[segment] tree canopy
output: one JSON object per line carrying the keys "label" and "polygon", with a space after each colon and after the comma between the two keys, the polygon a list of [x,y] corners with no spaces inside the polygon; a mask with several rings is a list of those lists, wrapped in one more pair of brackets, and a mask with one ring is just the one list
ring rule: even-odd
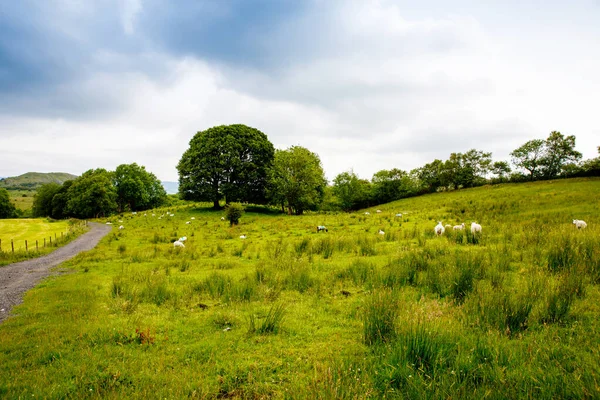
{"label": "tree canopy", "polygon": [[81,176],[74,180],[68,191],[68,199],[66,207],[68,211],[69,215],[79,218],[84,218],[106,216],[111,214],[117,211],[117,194],[115,188],[112,184],[113,173],[99,167],[99,169],[85,171]]}
{"label": "tree canopy", "polygon": [[339,173],[335,178],[334,177],[332,190],[337,199],[338,203],[342,210],[348,211],[361,208],[367,206],[370,194],[370,184],[367,180],[361,179],[352,171]]}
{"label": "tree canopy", "polygon": [[43,217],[52,216],[52,203],[53,197],[61,190],[61,185],[57,183],[49,183],[41,186],[37,191],[34,197],[32,211],[32,215],[35,217]]}
{"label": "tree canopy", "polygon": [[123,211],[127,208],[132,211],[144,210],[160,206],[165,202],[167,195],[161,183],[155,175],[145,170],[145,166],[139,166],[135,163],[131,164],[122,164],[117,167],[113,176],[113,180],[117,195],[117,203],[119,212]]}
{"label": "tree canopy", "polygon": [[270,178],[270,197],[273,204],[277,204],[287,208],[289,214],[301,215],[305,210],[316,210],[322,201],[327,183],[319,156],[303,147],[293,146],[286,150],[277,150]]}
{"label": "tree canopy", "polygon": [[211,201],[215,208],[219,208],[219,201],[224,197],[227,203],[234,201],[251,202],[261,204],[266,202],[267,196],[268,171],[272,165],[274,157],[274,147],[265,134],[258,130],[241,124],[218,126],[199,132],[191,139],[189,148],[184,153],[177,167],[179,174],[179,191],[184,200]]}
{"label": "tree canopy", "polygon": [[17,216],[16,208],[14,204],[10,200],[9,194],[7,190],[3,188],[0,188],[0,218],[4,219],[5,218],[13,218]]}

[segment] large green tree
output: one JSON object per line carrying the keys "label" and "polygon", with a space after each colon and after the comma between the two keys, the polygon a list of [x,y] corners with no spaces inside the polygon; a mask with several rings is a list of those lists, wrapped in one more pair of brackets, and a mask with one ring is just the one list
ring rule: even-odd
{"label": "large green tree", "polygon": [[32,209],[32,215],[35,217],[43,217],[52,216],[52,202],[53,198],[60,190],[62,186],[60,184],[52,182],[41,186],[37,191],[34,197]]}
{"label": "large green tree", "polygon": [[135,163],[132,164],[122,164],[117,167],[113,176],[113,182],[116,190],[118,207],[120,212],[127,208],[132,211],[144,210],[161,206],[166,201],[167,195],[161,183],[155,175],[147,171],[144,166],[139,166]]}
{"label": "large green tree", "polygon": [[3,188],[0,188],[0,218],[13,218],[17,216],[17,212],[15,206],[10,200],[9,194],[7,190]]}
{"label": "large green tree", "polygon": [[322,201],[327,183],[319,156],[303,147],[293,146],[286,150],[277,150],[270,178],[270,197],[272,202],[288,209],[288,213],[299,215],[306,210],[316,210]]}
{"label": "large green tree", "polygon": [[535,139],[527,142],[509,154],[512,156],[512,163],[517,167],[528,171],[530,175],[530,180],[533,180],[537,178],[541,175],[541,171],[543,167],[543,160],[545,153],[545,141],[541,139]]}
{"label": "large green tree", "polygon": [[177,167],[179,174],[179,190],[183,200],[212,201],[215,208],[219,208],[219,202],[224,196],[227,203],[234,201],[242,202],[265,203],[268,178],[268,172],[272,165],[274,157],[274,147],[265,134],[258,130],[241,124],[217,126],[197,133],[191,140],[189,148],[184,153]]}
{"label": "large green tree", "polygon": [[568,164],[577,162],[582,159],[582,154],[575,150],[575,136],[571,135],[566,137],[557,131],[552,131],[545,142],[545,154],[542,160],[543,166],[543,176],[546,178],[553,178],[561,174],[563,167]]}
{"label": "large green tree", "polygon": [[105,216],[109,215],[117,211],[117,194],[115,188],[112,183],[114,174],[103,169],[99,169],[85,171],[81,176],[74,180],[69,189],[67,195],[68,199],[66,207],[68,215],[80,218],[85,218]]}
{"label": "large green tree", "polygon": [[67,206],[69,198],[69,190],[72,185],[74,181],[70,179],[69,181],[65,181],[57,193],[53,196],[52,201],[52,209],[51,214],[52,218],[57,219],[62,219],[68,217],[68,213]]}
{"label": "large green tree", "polygon": [[339,205],[344,211],[348,211],[364,207],[368,203],[371,188],[370,183],[366,180],[361,179],[352,171],[347,171],[339,174],[334,178],[332,191],[337,199]]}

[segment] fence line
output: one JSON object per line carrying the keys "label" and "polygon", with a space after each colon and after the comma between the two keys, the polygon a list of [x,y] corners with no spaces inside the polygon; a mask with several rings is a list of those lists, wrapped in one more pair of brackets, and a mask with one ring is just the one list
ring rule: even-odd
{"label": "fence line", "polygon": [[[42,249],[48,247],[57,247],[61,243],[68,239],[79,230],[88,225],[87,220],[83,220],[69,227],[69,232],[60,232],[60,238],[57,232],[54,232],[54,241],[51,235],[47,236],[43,238],[43,244]],[[23,251],[18,248],[15,252],[15,242],[12,238],[10,241],[10,251],[4,251],[2,244],[2,239],[0,239],[0,254],[13,254],[18,253]],[[29,246],[28,239],[21,239],[24,241],[25,249],[25,253],[29,253]],[[39,251],[40,247],[39,246],[38,239],[35,239],[35,251]],[[50,239],[47,244],[46,238]]]}

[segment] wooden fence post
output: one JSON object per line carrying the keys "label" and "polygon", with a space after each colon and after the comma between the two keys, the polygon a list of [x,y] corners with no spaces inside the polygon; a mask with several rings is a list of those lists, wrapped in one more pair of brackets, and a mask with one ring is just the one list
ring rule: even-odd
{"label": "wooden fence post", "polygon": [[36,238],[36,251],[39,251],[38,245],[38,241]]}
{"label": "wooden fence post", "polygon": [[28,252],[28,244],[26,239],[25,242],[26,252]]}
{"label": "wooden fence post", "polygon": [[0,238],[0,240],[0,253],[2,250],[1,244],[2,242]]}
{"label": "wooden fence post", "polygon": [[46,240],[44,237],[44,242],[43,246],[45,249],[46,245]]}
{"label": "wooden fence post", "polygon": [[49,237],[50,247],[52,244],[52,237],[51,236]]}
{"label": "wooden fence post", "polygon": [[11,243],[12,253],[14,253],[14,244],[13,239],[11,239]]}

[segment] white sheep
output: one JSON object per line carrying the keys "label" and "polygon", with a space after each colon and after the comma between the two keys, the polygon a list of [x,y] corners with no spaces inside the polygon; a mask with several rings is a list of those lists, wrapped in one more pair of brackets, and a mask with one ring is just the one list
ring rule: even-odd
{"label": "white sheep", "polygon": [[477,222],[472,222],[471,226],[471,230],[472,234],[481,233],[482,231],[482,227],[481,225],[476,223]]}
{"label": "white sheep", "polygon": [[179,237],[178,241],[183,242],[184,242],[188,239],[186,238],[188,237],[184,236],[180,238]]}
{"label": "white sheep", "polygon": [[120,230],[123,230],[124,228],[124,226],[122,225],[121,226],[120,225],[118,229]]}
{"label": "white sheep", "polygon": [[398,213],[394,216],[397,217],[402,217],[402,213]]}
{"label": "white sheep", "polygon": [[463,230],[465,227],[465,223],[463,223],[459,225],[455,225],[453,228],[453,230]]}
{"label": "white sheep", "polygon": [[380,229],[378,232],[379,235],[385,235],[385,232],[384,231]]}
{"label": "white sheep", "polygon": [[246,239],[247,238],[246,235],[242,235],[241,234],[240,239]]}
{"label": "white sheep", "polygon": [[439,236],[443,234],[445,231],[445,230],[444,226],[443,226],[441,221],[438,221],[438,225],[435,226],[434,230],[435,234]]}
{"label": "white sheep", "polygon": [[174,247],[177,247],[184,248],[185,246],[182,242],[178,241],[174,241],[176,242],[173,242]]}
{"label": "white sheep", "polygon": [[323,231],[328,232],[328,229],[324,226],[317,226],[317,232],[319,232]]}
{"label": "white sheep", "polygon": [[112,225],[112,223],[110,222],[106,222],[106,225]]}
{"label": "white sheep", "polygon": [[186,224],[190,224],[192,222],[190,221],[186,221]]}
{"label": "white sheep", "polygon": [[582,220],[579,220],[575,219],[574,221],[573,219],[573,223],[577,228],[578,229],[585,229],[587,226],[586,222]]}
{"label": "white sheep", "polygon": [[382,211],[378,209],[377,211],[376,209],[376,213],[381,213]]}
{"label": "white sheep", "polygon": [[195,217],[191,217],[191,220],[195,220]]}
{"label": "white sheep", "polygon": [[221,221],[225,221],[225,217],[221,217]]}
{"label": "white sheep", "polygon": [[363,214],[365,215],[370,215],[370,211],[369,213],[368,211]]}
{"label": "white sheep", "polygon": [[132,215],[137,215],[137,212],[132,212]]}

